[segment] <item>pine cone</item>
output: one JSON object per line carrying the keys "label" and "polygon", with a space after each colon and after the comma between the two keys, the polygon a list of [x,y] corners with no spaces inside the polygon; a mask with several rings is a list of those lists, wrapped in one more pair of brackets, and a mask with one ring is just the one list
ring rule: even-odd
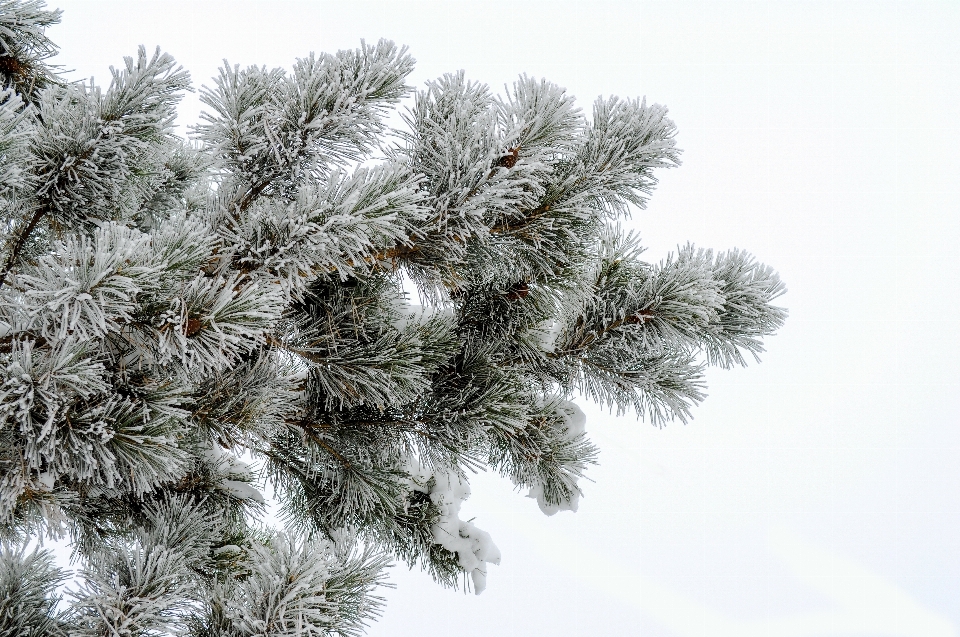
{"label": "pine cone", "polygon": [[497,167],[512,168],[517,162],[519,158],[519,146],[514,148],[508,149],[508,153],[500,157],[494,164]]}
{"label": "pine cone", "polygon": [[25,74],[25,67],[17,58],[10,56],[0,56],[0,74],[7,76],[20,76]]}
{"label": "pine cone", "polygon": [[505,295],[507,299],[512,301],[526,298],[529,294],[529,287],[526,282],[519,282],[511,287],[511,288]]}
{"label": "pine cone", "polygon": [[624,318],[624,322],[631,324],[641,324],[654,316],[654,312],[650,309],[643,309],[636,313],[629,315]]}
{"label": "pine cone", "polygon": [[202,329],[203,325],[202,321],[199,318],[191,317],[187,321],[186,326],[186,330],[185,332],[187,337],[193,336],[196,333]]}

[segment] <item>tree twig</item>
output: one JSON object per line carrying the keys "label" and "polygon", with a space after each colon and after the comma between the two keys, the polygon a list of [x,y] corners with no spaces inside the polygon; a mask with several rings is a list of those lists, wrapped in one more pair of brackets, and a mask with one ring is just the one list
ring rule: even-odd
{"label": "tree twig", "polygon": [[2,287],[8,275],[19,260],[20,254],[25,246],[27,241],[34,230],[47,211],[45,207],[38,208],[29,222],[20,233],[15,243],[0,275],[0,287]]}

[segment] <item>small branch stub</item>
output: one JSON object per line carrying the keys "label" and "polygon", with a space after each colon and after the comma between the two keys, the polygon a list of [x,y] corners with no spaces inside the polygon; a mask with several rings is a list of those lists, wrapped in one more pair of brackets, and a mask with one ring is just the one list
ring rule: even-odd
{"label": "small branch stub", "polygon": [[514,301],[526,298],[529,294],[530,290],[528,284],[525,282],[519,282],[511,287],[511,289],[504,296],[509,300]]}

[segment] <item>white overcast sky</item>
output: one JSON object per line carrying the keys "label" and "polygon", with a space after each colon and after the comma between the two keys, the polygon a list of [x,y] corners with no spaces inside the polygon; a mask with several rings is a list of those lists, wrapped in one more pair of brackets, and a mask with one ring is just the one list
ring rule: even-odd
{"label": "white overcast sky", "polygon": [[[664,173],[649,206],[629,223],[641,231],[653,261],[688,240],[707,248],[745,248],[778,269],[790,290],[781,300],[791,314],[758,366],[709,373],[709,396],[690,424],[659,429],[585,405],[588,432],[601,449],[601,465],[591,470],[579,512],[549,517],[496,476],[477,476],[463,515],[490,532],[504,555],[480,597],[439,589],[424,574],[396,567],[385,617],[368,631],[371,636],[560,637],[583,635],[665,637],[901,636],[944,637],[960,634],[960,215],[960,2],[804,2],[376,1],[263,2],[47,0],[66,13],[50,34],[61,47],[60,64],[106,85],[109,68],[142,44],[171,52],[191,73],[196,87],[207,82],[222,62],[286,67],[310,51],[332,51],[385,37],[407,46],[418,61],[413,84],[459,69],[497,89],[524,72],[565,86],[587,110],[598,95],[640,96],[667,105],[678,127],[684,165]],[[183,102],[181,124],[196,123],[200,103],[192,96]]]}

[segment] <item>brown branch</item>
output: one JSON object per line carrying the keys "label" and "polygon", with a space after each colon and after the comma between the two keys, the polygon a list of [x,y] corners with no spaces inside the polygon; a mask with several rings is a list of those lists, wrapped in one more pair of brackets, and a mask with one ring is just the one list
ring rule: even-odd
{"label": "brown branch", "polygon": [[411,255],[420,251],[420,247],[413,245],[401,245],[376,253],[369,257],[363,259],[371,264],[380,261],[394,260]]}
{"label": "brown branch", "polygon": [[47,207],[38,208],[29,222],[21,231],[17,239],[3,269],[0,273],[0,287],[2,287],[7,277],[20,258],[20,254],[25,246],[30,236],[47,211]]}
{"label": "brown branch", "polygon": [[[31,235],[42,218],[51,210],[52,205],[48,199],[46,204],[39,207],[25,228],[21,231],[8,259],[0,275],[0,288],[4,284],[7,277],[19,259],[21,253]],[[104,133],[103,126],[92,140],[92,144],[81,153],[73,157],[75,163],[86,161],[97,152],[97,142],[102,140]],[[101,117],[104,124],[119,120],[123,114],[106,114]],[[57,176],[56,184],[51,188],[44,188],[42,195],[47,193],[65,180],[64,174],[61,170]]]}
{"label": "brown branch", "polygon": [[489,229],[491,234],[506,234],[522,230],[542,218],[551,208],[551,204],[547,203],[541,205],[534,209],[522,212],[520,221],[514,224],[506,221]]}
{"label": "brown branch", "polygon": [[249,206],[271,183],[271,182],[280,175],[271,175],[248,188],[241,197],[234,205],[236,212],[244,212]]}
{"label": "brown branch", "polygon": [[352,469],[352,464],[348,461],[332,447],[323,441],[323,440],[311,433],[306,432],[308,437],[320,446],[337,460],[347,469]]}
{"label": "brown branch", "polygon": [[313,433],[312,429],[316,428],[313,423],[309,423],[303,420],[293,421],[285,419],[285,423],[300,430],[306,436],[322,448],[337,460],[347,469],[352,469],[352,464],[331,446],[325,442],[322,438]]}
{"label": "brown branch", "polygon": [[[312,432],[311,429],[315,428],[312,423],[301,420],[293,421],[295,420],[284,419],[285,424],[292,428],[300,430],[304,435],[322,448],[330,455],[340,462],[345,469],[352,469],[352,464],[338,452],[321,438]],[[266,455],[283,460],[282,456],[265,449],[260,451]]]}
{"label": "brown branch", "polygon": [[310,361],[321,365],[326,364],[326,361],[322,358],[299,348],[290,346],[272,334],[268,333],[265,336],[266,344],[270,346],[290,352],[301,356]]}
{"label": "brown branch", "polygon": [[25,336],[29,337],[33,337],[34,346],[41,347],[47,345],[47,341],[44,337],[27,332],[17,332],[0,338],[0,353],[11,353],[13,346],[13,342],[20,339]]}
{"label": "brown branch", "polygon": [[[621,319],[616,320],[598,330],[592,330],[586,333],[583,339],[578,343],[571,347],[565,348],[562,352],[573,352],[584,349],[588,347],[608,333],[626,324],[642,324],[656,316],[655,312],[650,309],[642,309],[636,313],[628,315]],[[557,354],[548,353],[548,357],[553,358],[557,358]]]}

